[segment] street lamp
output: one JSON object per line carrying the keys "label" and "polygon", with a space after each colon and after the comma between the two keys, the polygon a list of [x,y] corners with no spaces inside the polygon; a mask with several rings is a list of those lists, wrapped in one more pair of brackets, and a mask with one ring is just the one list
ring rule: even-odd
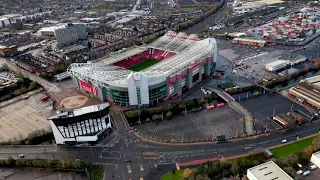
{"label": "street lamp", "polygon": [[149,168],[151,171],[151,162],[149,162],[150,168]]}

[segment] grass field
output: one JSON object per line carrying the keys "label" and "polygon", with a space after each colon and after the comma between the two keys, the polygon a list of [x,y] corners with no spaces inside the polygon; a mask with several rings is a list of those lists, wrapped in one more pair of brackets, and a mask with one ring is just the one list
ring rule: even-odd
{"label": "grass field", "polygon": [[129,68],[127,69],[137,72],[147,68],[148,67],[153,65],[159,62],[160,62],[160,61],[150,58],[148,59],[147,59],[143,61],[142,62],[132,66]]}
{"label": "grass field", "polygon": [[182,177],[184,170],[178,170],[180,171],[175,171],[174,175],[171,171],[170,171],[165,174],[161,177],[161,180],[179,180],[180,177]]}
{"label": "grass field", "polygon": [[192,12],[197,10],[197,7],[182,7],[182,9],[181,7],[182,11],[187,13],[188,12]]}
{"label": "grass field", "polygon": [[310,138],[309,138],[299,141],[295,143],[284,146],[277,148],[269,150],[274,154],[272,155],[276,158],[282,157],[285,157],[293,153],[298,152],[307,147],[311,145],[313,140],[316,137],[312,137]]}

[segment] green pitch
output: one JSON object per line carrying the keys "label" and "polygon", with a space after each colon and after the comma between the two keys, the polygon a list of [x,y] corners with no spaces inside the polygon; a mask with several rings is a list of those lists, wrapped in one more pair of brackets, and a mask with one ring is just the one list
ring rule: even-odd
{"label": "green pitch", "polygon": [[147,68],[148,67],[153,65],[161,61],[157,60],[154,59],[150,58],[148,58],[150,59],[146,59],[143,61],[128,68],[130,70],[137,72]]}

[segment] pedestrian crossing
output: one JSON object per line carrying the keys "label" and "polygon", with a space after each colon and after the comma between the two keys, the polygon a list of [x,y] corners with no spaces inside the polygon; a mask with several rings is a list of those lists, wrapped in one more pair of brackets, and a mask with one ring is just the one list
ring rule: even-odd
{"label": "pedestrian crossing", "polygon": [[206,151],[204,150],[189,150],[187,151],[173,151],[163,152],[159,152],[159,155],[162,156],[172,156],[177,155],[192,154],[196,154],[203,153]]}

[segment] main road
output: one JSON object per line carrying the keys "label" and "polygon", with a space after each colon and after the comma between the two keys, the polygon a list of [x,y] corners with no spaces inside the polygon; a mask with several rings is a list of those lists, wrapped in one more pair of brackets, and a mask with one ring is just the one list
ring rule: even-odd
{"label": "main road", "polygon": [[306,137],[318,133],[320,128],[320,123],[311,123],[297,128],[286,133],[276,132],[257,138],[247,139],[242,141],[232,142],[227,142],[216,144],[200,144],[196,145],[192,144],[178,145],[169,145],[145,142],[133,135],[131,130],[120,131],[119,135],[121,136],[119,143],[112,147],[102,146],[83,147],[65,146],[0,146],[0,158],[12,157],[17,158],[19,154],[24,154],[26,158],[62,159],[67,159],[72,160],[79,159],[93,163],[102,164],[106,166],[105,179],[121,178],[122,179],[137,179],[141,177],[145,177],[151,169],[161,164],[173,164],[177,162],[181,163],[200,159],[204,159],[222,156],[228,157],[246,154],[256,149],[266,149],[275,146],[280,145],[282,140],[286,139],[287,143],[296,141],[296,135],[300,138]]}

